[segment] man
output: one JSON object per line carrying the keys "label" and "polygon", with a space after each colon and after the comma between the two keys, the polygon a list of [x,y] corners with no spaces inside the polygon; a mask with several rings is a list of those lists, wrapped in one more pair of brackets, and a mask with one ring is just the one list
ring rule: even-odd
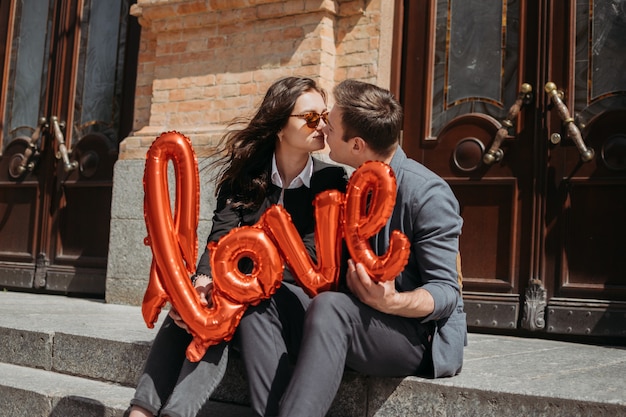
{"label": "man", "polygon": [[325,416],[339,388],[345,366],[368,375],[399,377],[414,375],[437,377],[451,376],[461,372],[466,335],[466,321],[457,270],[458,241],[462,225],[458,202],[445,181],[419,163],[408,158],[399,145],[398,139],[402,123],[402,108],[389,92],[374,85],[347,79],[334,89],[335,104],[329,115],[326,130],[331,160],[356,168],[370,159],[390,164],[397,178],[397,197],[393,213],[386,225],[372,240],[372,248],[380,256],[387,251],[390,233],[399,229],[412,242],[409,260],[404,270],[395,280],[377,283],[370,278],[362,265],[349,260],[346,280],[350,293],[324,292],[315,297],[306,311],[301,343],[293,373],[280,403],[279,415],[288,417],[311,416]]}

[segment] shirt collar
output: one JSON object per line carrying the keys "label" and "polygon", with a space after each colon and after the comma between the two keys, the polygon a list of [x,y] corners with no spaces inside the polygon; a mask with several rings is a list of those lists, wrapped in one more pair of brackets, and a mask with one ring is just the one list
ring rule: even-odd
{"label": "shirt collar", "polygon": [[313,173],[313,160],[310,154],[307,163],[303,170],[295,177],[287,187],[284,187],[283,183],[277,168],[275,152],[272,157],[272,165],[271,180],[273,184],[281,188],[285,188],[290,189],[297,188],[303,185],[310,189],[310,183],[311,177]]}

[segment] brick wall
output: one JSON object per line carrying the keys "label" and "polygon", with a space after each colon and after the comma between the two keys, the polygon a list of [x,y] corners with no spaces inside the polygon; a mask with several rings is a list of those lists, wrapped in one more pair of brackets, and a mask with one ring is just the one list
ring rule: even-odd
{"label": "brick wall", "polygon": [[120,146],[120,159],[143,159],[148,146],[163,131],[176,130],[190,137],[199,156],[208,153],[223,132],[228,122],[235,117],[248,115],[255,109],[269,85],[280,76],[299,75],[313,77],[329,92],[335,83],[347,78],[357,78],[387,87],[390,61],[393,0],[139,0],[130,12],[139,18],[142,30],[135,104],[134,132]]}

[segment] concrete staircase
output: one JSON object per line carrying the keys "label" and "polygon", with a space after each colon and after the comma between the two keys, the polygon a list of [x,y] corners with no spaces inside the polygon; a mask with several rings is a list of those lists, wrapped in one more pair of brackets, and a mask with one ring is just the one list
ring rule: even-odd
{"label": "concrete staircase", "polygon": [[[546,340],[475,334],[471,334],[463,373],[453,378],[434,380],[418,378],[371,378],[347,371],[329,416],[361,417],[380,416],[568,416],[626,416],[626,349],[622,346],[595,346]],[[139,307],[108,304],[98,301],[46,295],[6,292],[0,294],[0,417],[45,416],[123,417],[156,329],[148,329],[143,322]],[[249,415],[247,391],[241,362],[233,357],[226,378],[201,412],[201,416],[239,417]]]}

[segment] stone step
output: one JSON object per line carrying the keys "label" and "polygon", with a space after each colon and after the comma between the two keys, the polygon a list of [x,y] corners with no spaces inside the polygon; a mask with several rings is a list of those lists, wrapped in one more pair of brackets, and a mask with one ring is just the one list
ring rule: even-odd
{"label": "stone step", "polygon": [[131,388],[104,382],[91,380],[44,370],[4,363],[0,363],[0,408],[2,415],[15,417],[28,416],[94,416],[121,417],[128,406],[128,402],[133,392]]}
{"label": "stone step", "polygon": [[[133,306],[105,304],[99,301],[42,295],[16,293],[11,297],[0,298],[0,350],[0,362],[98,381],[106,382],[127,387],[134,387],[141,372],[152,341],[168,311],[162,311],[154,329],[149,329],[143,321],[139,307]],[[236,357],[229,361],[227,374],[214,393],[214,398],[238,404],[247,405],[249,401],[242,363]]]}
{"label": "stone step", "polygon": [[[433,380],[413,377],[401,378],[373,378],[347,371],[329,416],[353,417],[422,416],[585,416],[626,416],[626,389],[623,384],[626,371],[626,348],[622,346],[598,346],[550,340],[479,334],[470,334],[463,372],[456,377]],[[156,329],[148,329],[142,319],[139,307],[107,304],[99,301],[35,294],[0,292],[0,417],[28,415],[55,416],[119,416],[127,406]],[[202,412],[201,417],[213,415],[234,416],[249,414],[247,390],[241,361],[234,357],[230,362],[226,377]],[[210,413],[211,407],[227,407],[222,411]]]}
{"label": "stone step", "polygon": [[[99,381],[38,369],[4,363],[0,363],[0,416],[21,417],[43,416],[58,417],[123,417],[134,391],[133,388],[123,386],[107,382]],[[250,412],[248,407],[232,404],[210,401],[203,409],[199,417],[217,416],[228,417],[247,417]]]}
{"label": "stone step", "polygon": [[[99,301],[44,295],[17,293],[0,293],[5,296],[0,299],[0,338],[4,341],[0,347],[0,361],[8,363],[110,382],[133,387],[138,377],[156,330],[147,328],[143,321],[138,307],[106,304]],[[166,316],[163,311],[161,320]]]}

